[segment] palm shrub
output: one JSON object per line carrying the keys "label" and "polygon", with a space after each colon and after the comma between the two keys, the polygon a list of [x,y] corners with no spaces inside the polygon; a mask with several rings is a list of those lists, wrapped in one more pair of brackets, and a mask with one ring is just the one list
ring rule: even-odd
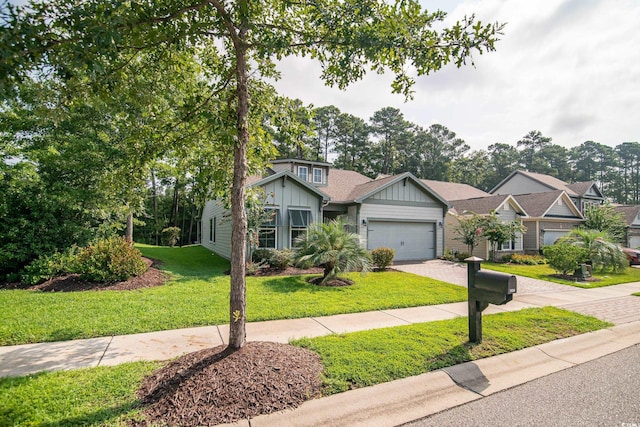
{"label": "palm shrub", "polygon": [[603,231],[587,229],[574,229],[571,233],[560,239],[560,242],[574,245],[582,247],[586,249],[588,259],[591,263],[594,270],[604,270],[609,269],[614,272],[626,270],[628,262],[626,256],[619,245],[611,241],[611,237],[607,232]]}
{"label": "palm shrub", "polygon": [[303,268],[314,266],[323,268],[324,272],[321,284],[325,284],[329,281],[337,278],[338,274],[347,271],[360,271],[365,272],[370,270],[371,266],[370,256],[367,250],[361,246],[357,235],[347,231],[347,222],[342,219],[338,219],[327,223],[315,223],[310,226],[306,235],[300,236],[296,241],[297,253],[296,264]]}

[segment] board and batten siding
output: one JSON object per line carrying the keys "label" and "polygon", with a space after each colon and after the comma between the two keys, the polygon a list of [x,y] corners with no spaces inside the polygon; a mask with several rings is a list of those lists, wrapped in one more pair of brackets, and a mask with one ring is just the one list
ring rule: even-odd
{"label": "board and batten siding", "polygon": [[520,174],[516,174],[495,191],[494,194],[510,194],[515,195],[535,193],[551,191],[552,189],[538,182]]}
{"label": "board and batten siding", "polygon": [[576,215],[572,209],[568,205],[567,201],[560,197],[550,208],[545,216],[560,217],[576,217]]}
{"label": "board and batten siding", "polygon": [[[443,255],[443,228],[438,226],[438,222],[443,221],[443,207],[431,207],[405,206],[363,203],[360,210],[360,219],[369,219],[381,221],[430,222],[436,224],[435,230],[436,232],[436,257]],[[367,247],[367,227],[360,227],[360,240],[363,246]]]}
{"label": "board and batten siding", "polygon": [[[220,201],[207,201],[203,210],[202,219],[202,227],[201,244],[208,249],[220,256],[227,259],[231,258],[231,224],[230,210],[226,209]],[[212,235],[211,230],[211,220],[215,218],[215,241],[211,239]]]}

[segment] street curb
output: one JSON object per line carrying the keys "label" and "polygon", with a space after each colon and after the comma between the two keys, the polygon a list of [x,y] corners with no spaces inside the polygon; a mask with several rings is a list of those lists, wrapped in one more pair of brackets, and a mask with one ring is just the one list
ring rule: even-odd
{"label": "street curb", "polygon": [[396,426],[422,418],[548,375],[601,357],[640,343],[640,320],[622,325],[558,340],[517,351],[461,364],[424,374],[330,396],[305,402],[298,408],[260,416],[224,426],[278,427],[297,426],[303,427],[336,426]]}

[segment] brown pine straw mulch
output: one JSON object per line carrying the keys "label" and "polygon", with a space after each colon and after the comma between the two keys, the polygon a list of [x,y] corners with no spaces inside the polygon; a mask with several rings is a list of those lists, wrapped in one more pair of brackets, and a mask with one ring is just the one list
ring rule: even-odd
{"label": "brown pine straw mulch", "polygon": [[188,354],[177,359],[147,377],[137,393],[142,405],[149,405],[144,411],[146,420],[132,423],[137,427],[156,425],[183,426],[212,426],[223,423],[229,423],[259,415],[297,407],[304,401],[319,396],[322,384],[321,373],[323,369],[319,356],[308,350],[284,344],[265,342],[248,342],[241,350],[230,351],[221,346]]}

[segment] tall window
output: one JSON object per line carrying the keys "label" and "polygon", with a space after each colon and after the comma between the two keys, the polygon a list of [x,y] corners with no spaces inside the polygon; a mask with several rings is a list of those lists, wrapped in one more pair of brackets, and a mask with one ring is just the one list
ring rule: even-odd
{"label": "tall window", "polygon": [[304,181],[308,181],[308,167],[304,166],[298,166],[298,176]]}
{"label": "tall window", "polygon": [[512,240],[505,242],[502,243],[501,250],[507,251],[510,250],[522,250],[523,245],[522,244],[522,234],[518,233],[516,237]]}
{"label": "tall window", "polygon": [[294,247],[296,238],[307,233],[307,229],[311,221],[311,212],[307,210],[297,209],[289,209],[290,240],[291,247]]}
{"label": "tall window", "polygon": [[212,242],[215,243],[216,241],[216,233],[217,219],[215,216],[213,219],[213,225],[212,238]]}
{"label": "tall window", "polygon": [[258,248],[268,248],[273,249],[277,248],[277,231],[279,224],[279,210],[274,208],[268,208],[266,209],[272,212],[271,220],[262,224],[259,231],[259,239]]}
{"label": "tall window", "polygon": [[209,241],[212,242],[214,241],[214,225],[215,223],[214,218],[210,218],[209,221]]}
{"label": "tall window", "polygon": [[319,184],[323,183],[323,170],[320,168],[313,168],[313,183],[315,183]]}

